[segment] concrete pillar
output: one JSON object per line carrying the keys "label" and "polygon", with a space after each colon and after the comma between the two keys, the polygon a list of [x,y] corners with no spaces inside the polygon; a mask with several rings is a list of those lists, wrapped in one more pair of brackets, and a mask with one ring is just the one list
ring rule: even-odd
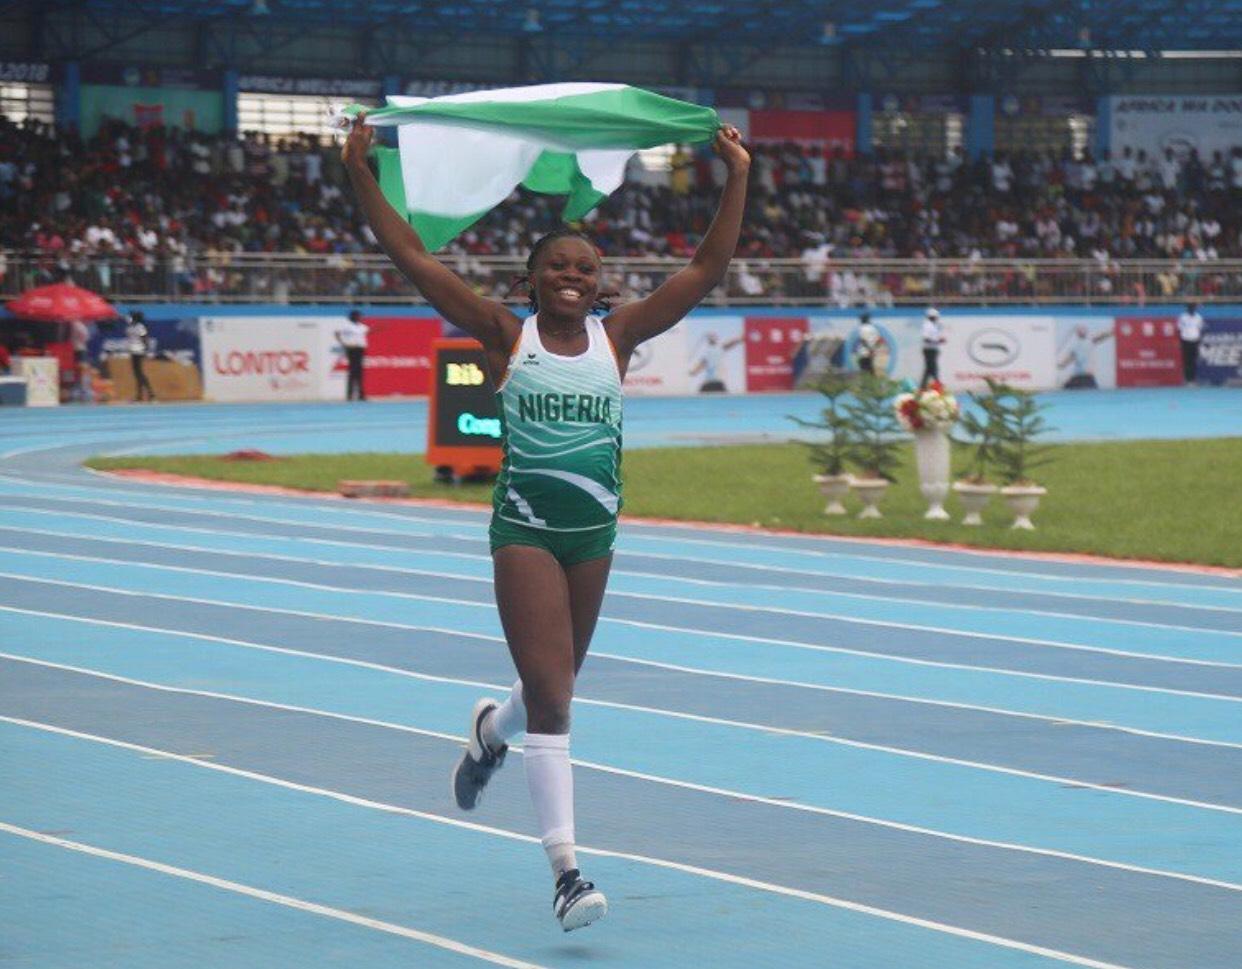
{"label": "concrete pillar", "polygon": [[873,100],[870,92],[858,93],[856,112],[856,152],[860,154],[870,154],[873,149],[872,122]]}
{"label": "concrete pillar", "polygon": [[225,134],[235,135],[239,130],[238,112],[239,90],[239,73],[234,69],[228,69],[223,72],[222,85],[223,108],[222,115],[222,127]]}
{"label": "concrete pillar", "polygon": [[970,112],[966,122],[965,147],[969,159],[976,159],[985,153],[990,154],[995,150],[995,113],[996,107],[994,95],[985,94],[970,96]]}
{"label": "concrete pillar", "polygon": [[81,108],[81,94],[80,65],[76,60],[63,63],[61,80],[56,90],[55,101],[55,121],[58,128],[76,128],[80,126]]}

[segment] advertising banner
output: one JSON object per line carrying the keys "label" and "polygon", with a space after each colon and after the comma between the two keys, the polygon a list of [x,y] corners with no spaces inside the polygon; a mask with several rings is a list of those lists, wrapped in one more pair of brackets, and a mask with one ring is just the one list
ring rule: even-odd
{"label": "advertising banner", "polygon": [[[145,321],[149,338],[149,355],[153,358],[166,359],[201,371],[201,344],[198,318],[150,319]],[[87,348],[88,359],[95,367],[101,367],[110,356],[129,358],[129,343],[124,322],[93,325]]]}
{"label": "advertising banner", "polygon": [[946,313],[941,320],[946,343],[942,347],[939,362],[940,378],[949,389],[970,391],[985,389],[985,378],[991,378],[1024,390],[1040,390],[1055,387],[1057,374],[1055,351],[1056,321],[1051,317],[1027,316],[952,316]]}
{"label": "advertising banner", "polygon": [[1232,148],[1242,143],[1242,95],[1166,96],[1123,96],[1110,98],[1110,146],[1113,157],[1118,157],[1124,148],[1146,151],[1149,156],[1160,159],[1170,147],[1180,156],[1188,155],[1193,148],[1206,163],[1217,150],[1227,159]]}
{"label": "advertising banner", "polygon": [[198,90],[191,88],[100,85],[83,83],[81,87],[81,129],[84,136],[93,136],[106,119],[119,118],[138,127],[164,125],[215,134],[223,128],[224,98],[220,90]]}
{"label": "advertising banner", "polygon": [[668,331],[639,345],[632,355],[623,385],[626,395],[645,396],[669,396],[690,394],[699,388],[692,386],[688,363],[687,322],[683,320]]}
{"label": "advertising banner", "polygon": [[[403,316],[399,317],[363,317],[363,322],[369,329],[367,350],[364,358],[363,385],[366,396],[427,395],[431,390],[431,343],[442,335],[443,326],[439,318]],[[336,336],[346,318],[322,318],[319,390],[323,399],[345,399],[348,371],[346,356]]]}
{"label": "advertising banner", "polygon": [[[918,316],[904,317],[871,314],[871,321],[879,333],[879,343],[875,356],[875,373],[897,380],[919,380],[922,372],[921,335],[922,318]],[[812,338],[825,334],[839,336],[841,343],[833,366],[847,372],[858,372],[857,348],[861,318],[816,321],[812,323]]]}
{"label": "advertising banner", "polygon": [[369,78],[351,79],[307,76],[299,77],[252,74],[241,74],[238,79],[238,90],[246,92],[299,95],[315,95],[346,98],[379,98],[383,88],[382,80]]}
{"label": "advertising banner", "polygon": [[[198,318],[150,319],[146,321],[149,339],[149,353],[145,373],[158,399],[167,400],[198,399],[202,397],[201,344]],[[88,361],[100,372],[113,381],[113,399],[125,400],[133,398],[136,385],[130,360],[129,343],[123,323],[94,325],[87,348]]]}
{"label": "advertising banner", "polygon": [[747,317],[745,323],[746,391],[790,391],[794,385],[794,358],[808,334],[808,323],[806,317]]}
{"label": "advertising banner", "polygon": [[743,318],[727,316],[690,318],[680,325],[686,327],[687,351],[685,362],[689,384],[688,393],[741,393],[747,390],[743,324]]}
{"label": "advertising banner", "polygon": [[1115,333],[1115,322],[1112,318],[1098,317],[1058,317],[1056,324],[1056,386],[1066,389],[1116,388],[1117,360]]}
{"label": "advertising banner", "polygon": [[919,95],[892,93],[884,93],[875,98],[874,103],[880,112],[889,113],[903,113],[913,115],[927,115],[966,114],[969,110],[969,98],[951,94],[925,94]]}
{"label": "advertising banner", "polygon": [[48,62],[36,62],[0,60],[0,82],[35,84],[49,84],[59,79],[59,70]]}
{"label": "advertising banner", "polygon": [[1175,321],[1172,317],[1117,317],[1116,322],[1116,386],[1121,387],[1176,386],[1183,382],[1180,344]]}
{"label": "advertising banner", "polygon": [[793,142],[819,145],[831,150],[842,148],[848,157],[853,155],[856,126],[856,114],[852,111],[756,110],[751,110],[749,116],[749,137],[756,142]]}
{"label": "advertising banner", "polygon": [[1199,381],[1219,385],[1242,386],[1242,319],[1222,319],[1214,318],[1208,321],[1201,340],[1196,375]]}
{"label": "advertising banner", "polygon": [[431,345],[442,333],[442,323],[438,318],[418,317],[365,317],[364,322],[371,328],[368,338],[368,350],[364,362],[364,385],[368,394],[376,396],[411,395],[426,395],[430,392],[431,372]]}
{"label": "advertising banner", "polygon": [[329,321],[311,317],[257,316],[205,318],[200,320],[205,398],[222,401],[286,401],[315,399],[321,396],[320,386],[323,369],[321,331]]}

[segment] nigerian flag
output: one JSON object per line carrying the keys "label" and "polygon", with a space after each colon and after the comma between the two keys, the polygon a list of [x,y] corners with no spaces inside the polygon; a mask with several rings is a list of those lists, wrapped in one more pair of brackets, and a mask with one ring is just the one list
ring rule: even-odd
{"label": "nigerian flag", "polygon": [[[386,107],[368,110],[367,123],[374,126],[398,126],[398,150],[377,148],[381,189],[390,203],[407,216],[429,250],[438,249],[505,199],[518,183],[535,192],[568,195],[563,218],[579,219],[622,183],[627,163],[635,151],[675,142],[692,143],[712,140],[720,123],[716,111],[621,84],[565,83],[470,92],[436,98],[389,96]],[[366,108],[353,104],[340,113],[347,120]]]}

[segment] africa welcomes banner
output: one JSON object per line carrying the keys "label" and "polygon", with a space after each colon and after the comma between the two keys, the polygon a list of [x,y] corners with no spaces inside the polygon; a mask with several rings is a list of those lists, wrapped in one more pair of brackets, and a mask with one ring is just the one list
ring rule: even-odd
{"label": "africa welcomes banner", "polygon": [[1197,371],[1197,378],[1201,381],[1213,384],[1234,386],[1242,384],[1242,319],[1225,319],[1211,318],[1201,340]]}

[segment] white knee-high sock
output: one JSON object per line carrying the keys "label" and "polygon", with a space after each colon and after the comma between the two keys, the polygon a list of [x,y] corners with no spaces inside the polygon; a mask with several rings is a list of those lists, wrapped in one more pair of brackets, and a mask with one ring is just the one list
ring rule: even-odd
{"label": "white knee-high sock", "polygon": [[574,826],[573,785],[569,751],[569,735],[527,733],[524,746],[525,773],[543,844],[556,878],[564,871],[577,867],[574,849]]}
{"label": "white knee-high sock", "polygon": [[485,718],[482,728],[483,739],[491,749],[496,749],[517,735],[525,732],[527,724],[527,713],[524,700],[520,678],[514,684],[508,698],[494,710],[490,716]]}

